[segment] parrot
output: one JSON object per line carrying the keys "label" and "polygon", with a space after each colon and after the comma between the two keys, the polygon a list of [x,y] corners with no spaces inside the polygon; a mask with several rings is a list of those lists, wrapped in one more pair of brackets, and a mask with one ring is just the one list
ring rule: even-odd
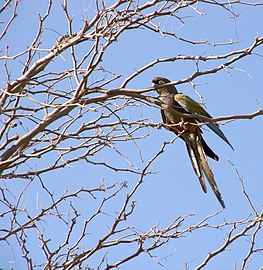
{"label": "parrot", "polygon": [[[185,142],[192,166],[199,180],[203,191],[207,194],[207,189],[204,174],[206,178],[223,209],[225,208],[225,204],[219,190],[212,170],[208,162],[207,156],[217,161],[219,160],[219,158],[203,139],[201,127],[199,123],[206,125],[222,139],[234,150],[234,149],[220,128],[218,124],[214,123],[206,123],[197,116],[204,116],[208,118],[212,118],[212,116],[198,103],[188,96],[183,94],[179,93],[174,85],[162,86],[171,82],[170,80],[162,77],[156,77],[152,79],[153,86],[159,95],[159,99],[161,102],[161,117],[166,129],[174,133]],[[188,118],[185,116],[180,115],[180,113],[185,114],[196,114],[196,118]]]}

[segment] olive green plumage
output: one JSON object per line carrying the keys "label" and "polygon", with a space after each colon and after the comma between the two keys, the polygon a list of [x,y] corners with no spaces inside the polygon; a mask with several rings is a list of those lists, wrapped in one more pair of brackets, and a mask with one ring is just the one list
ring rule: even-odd
{"label": "olive green plumage", "polygon": [[[209,118],[213,117],[199,104],[188,96],[177,92],[176,88],[172,85],[167,85],[162,87],[162,85],[171,83],[168,79],[161,77],[155,77],[152,81],[162,103],[161,113],[163,121],[167,129],[173,132],[185,141],[190,159],[195,172],[199,179],[201,185],[204,192],[207,192],[206,184],[204,178],[204,174],[222,207],[225,208],[225,205],[216,183],[213,173],[206,157],[207,156],[215,160],[219,159],[212,149],[207,145],[202,136],[202,132],[198,124],[204,122],[198,117],[203,116]],[[233,149],[232,146],[217,124],[211,123],[204,123],[221,138]],[[180,115],[180,113],[187,114],[196,114],[196,118],[188,118],[185,116]]]}

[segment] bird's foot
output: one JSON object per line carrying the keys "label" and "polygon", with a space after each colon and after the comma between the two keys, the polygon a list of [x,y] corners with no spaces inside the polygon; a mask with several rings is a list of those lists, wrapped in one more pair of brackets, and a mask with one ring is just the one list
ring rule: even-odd
{"label": "bird's foot", "polygon": [[189,122],[182,121],[180,122],[179,123],[179,127],[181,131],[188,131],[189,127]]}
{"label": "bird's foot", "polygon": [[164,128],[167,130],[171,130],[171,126],[166,124],[163,124]]}

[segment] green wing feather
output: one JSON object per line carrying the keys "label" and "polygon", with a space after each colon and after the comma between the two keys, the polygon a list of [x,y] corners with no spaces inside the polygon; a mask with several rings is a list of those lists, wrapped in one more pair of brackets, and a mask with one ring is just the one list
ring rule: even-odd
{"label": "green wing feather", "polygon": [[[196,114],[210,118],[212,118],[212,116],[198,103],[188,96],[180,93],[174,95],[174,100],[180,104],[185,110],[192,114]],[[218,124],[211,123],[205,124],[222,139],[234,150],[233,146],[231,144],[226,137],[220,128]],[[199,122],[203,122],[201,119],[197,119]]]}

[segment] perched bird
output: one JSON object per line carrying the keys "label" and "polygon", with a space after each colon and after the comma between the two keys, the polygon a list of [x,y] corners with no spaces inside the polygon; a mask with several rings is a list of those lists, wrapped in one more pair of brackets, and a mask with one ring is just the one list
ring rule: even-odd
{"label": "perched bird", "polygon": [[[206,156],[207,156],[217,161],[220,159],[207,144],[203,138],[199,123],[203,122],[198,116],[204,116],[211,119],[213,117],[200,105],[188,96],[177,92],[176,88],[173,85],[161,86],[170,83],[170,80],[162,77],[155,77],[152,81],[155,88],[159,95],[159,98],[162,103],[161,113],[163,122],[166,128],[167,129],[173,132],[178,136],[185,141],[188,152],[192,165],[204,192],[207,192],[206,184],[204,178],[205,175],[211,187],[222,207],[225,208],[225,205],[215,180],[214,175],[211,169]],[[217,124],[213,123],[204,123],[228,144],[233,150],[232,146]],[[190,118],[179,114],[196,114],[196,118]]]}

